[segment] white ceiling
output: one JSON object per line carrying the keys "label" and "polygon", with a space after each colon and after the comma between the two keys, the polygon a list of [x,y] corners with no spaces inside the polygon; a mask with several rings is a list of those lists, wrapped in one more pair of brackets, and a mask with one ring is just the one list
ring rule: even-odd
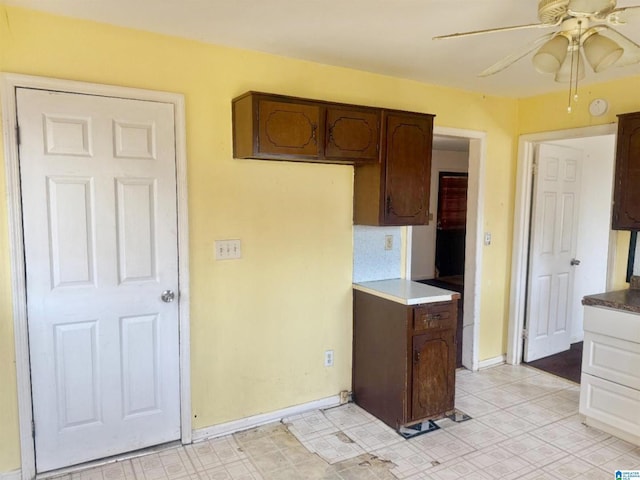
{"label": "white ceiling", "polygon": [[[477,74],[511,52],[550,30],[533,29],[438,41],[431,40],[433,36],[457,32],[537,22],[537,0],[0,0],[1,3],[46,11],[58,14],[184,37],[206,42],[255,50],[327,64],[341,66],[489,94],[514,97],[523,97],[564,89],[567,85],[555,83],[552,77],[535,73],[529,55],[508,69],[491,77],[479,78]],[[622,68],[612,68],[596,75],[589,70],[581,85],[640,74],[640,64]],[[640,17],[634,23],[616,28],[622,33],[640,44]],[[618,7],[634,5],[640,0],[618,0]]]}

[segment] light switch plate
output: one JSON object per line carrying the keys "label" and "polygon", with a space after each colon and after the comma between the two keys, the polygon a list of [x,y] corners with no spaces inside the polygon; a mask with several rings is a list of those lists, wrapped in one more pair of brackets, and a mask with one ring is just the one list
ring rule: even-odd
{"label": "light switch plate", "polygon": [[214,242],[215,256],[215,260],[224,260],[237,259],[241,258],[241,241],[238,239],[233,239],[229,240],[217,240]]}
{"label": "light switch plate", "polygon": [[392,250],[393,248],[393,235],[385,235],[385,250]]}

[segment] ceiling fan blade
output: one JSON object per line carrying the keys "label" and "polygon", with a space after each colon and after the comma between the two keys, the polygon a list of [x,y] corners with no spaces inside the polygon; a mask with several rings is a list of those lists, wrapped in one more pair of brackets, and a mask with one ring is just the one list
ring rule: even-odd
{"label": "ceiling fan blade", "polygon": [[549,40],[557,34],[557,32],[551,32],[553,33],[546,34],[529,43],[522,48],[508,55],[491,66],[479,74],[477,75],[480,77],[486,77],[497,73],[505,69],[517,61],[529,54],[545,42]]}
{"label": "ceiling fan blade", "polygon": [[624,52],[623,54],[614,65],[618,67],[626,66],[638,63],[640,62],[640,45],[627,37],[612,27],[603,24],[593,27],[598,31],[602,32],[616,42],[623,48]]}
{"label": "ceiling fan blade", "polygon": [[625,7],[618,8],[603,16],[602,17],[598,16],[597,18],[601,20],[606,20],[609,24],[614,25],[622,25],[626,24],[630,20],[637,16],[640,16],[640,5],[635,6]]}
{"label": "ceiling fan blade", "polygon": [[438,40],[456,38],[485,34],[489,33],[509,31],[524,29],[537,28],[546,28],[553,27],[559,25],[559,22],[555,24],[538,23],[496,28],[481,30],[458,33],[451,34],[438,36],[433,37],[434,40]]}

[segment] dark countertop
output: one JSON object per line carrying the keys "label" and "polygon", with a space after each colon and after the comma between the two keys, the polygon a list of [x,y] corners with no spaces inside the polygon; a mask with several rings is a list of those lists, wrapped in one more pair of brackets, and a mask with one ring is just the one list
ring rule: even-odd
{"label": "dark countertop", "polygon": [[640,289],[628,289],[626,290],[615,291],[592,295],[585,296],[582,301],[582,304],[586,306],[595,306],[606,307],[640,314]]}

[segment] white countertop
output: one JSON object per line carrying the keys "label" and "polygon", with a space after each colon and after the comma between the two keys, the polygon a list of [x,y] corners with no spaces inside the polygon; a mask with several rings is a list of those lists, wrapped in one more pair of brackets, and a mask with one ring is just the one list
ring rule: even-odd
{"label": "white countertop", "polygon": [[437,302],[449,301],[460,296],[457,292],[447,290],[404,279],[390,279],[385,280],[355,283],[353,285],[354,289],[399,303],[406,305],[414,305]]}

